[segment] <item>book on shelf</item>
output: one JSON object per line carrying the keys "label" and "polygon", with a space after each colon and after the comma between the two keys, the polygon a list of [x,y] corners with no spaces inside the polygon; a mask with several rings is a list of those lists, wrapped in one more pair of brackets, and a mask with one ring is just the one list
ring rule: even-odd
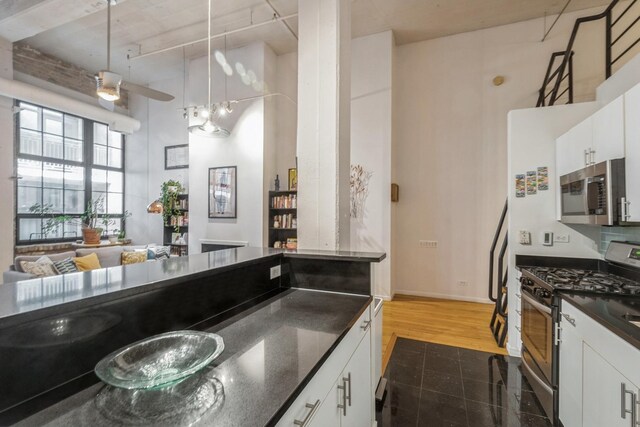
{"label": "book on shelf", "polygon": [[276,209],[297,209],[297,195],[293,194],[292,195],[274,196],[271,199],[271,208]]}
{"label": "book on shelf", "polygon": [[169,226],[188,226],[189,221],[188,212],[184,212],[182,215],[176,216],[172,216],[170,217]]}
{"label": "book on shelf", "polygon": [[297,219],[294,215],[290,213],[290,214],[275,215],[273,221],[272,227],[278,229],[278,228],[285,229],[297,229]]}

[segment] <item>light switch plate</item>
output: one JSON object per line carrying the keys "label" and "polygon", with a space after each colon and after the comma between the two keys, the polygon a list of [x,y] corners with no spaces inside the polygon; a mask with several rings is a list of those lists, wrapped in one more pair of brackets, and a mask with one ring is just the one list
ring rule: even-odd
{"label": "light switch plate", "polygon": [[544,232],[543,235],[543,245],[546,246],[553,246],[554,238],[554,233],[552,232]]}
{"label": "light switch plate", "polygon": [[270,271],[270,278],[271,280],[277,278],[281,276],[281,266],[279,265],[276,266],[271,268]]}
{"label": "light switch plate", "polygon": [[519,243],[522,245],[530,245],[531,243],[531,236],[529,231],[525,230],[520,230],[519,233]]}

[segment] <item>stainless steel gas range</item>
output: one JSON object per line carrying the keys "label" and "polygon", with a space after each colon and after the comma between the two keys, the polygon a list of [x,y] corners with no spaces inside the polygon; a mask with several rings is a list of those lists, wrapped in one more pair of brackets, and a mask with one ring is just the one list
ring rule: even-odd
{"label": "stainless steel gas range", "polygon": [[625,296],[640,296],[640,244],[621,242],[611,242],[605,257],[605,261],[593,260],[574,260],[563,258],[544,258],[526,257],[534,266],[520,265],[521,275],[521,313],[522,363],[524,373],[531,385],[549,418],[557,421],[558,405],[559,351],[560,343],[558,330],[560,311],[560,293],[565,292]]}

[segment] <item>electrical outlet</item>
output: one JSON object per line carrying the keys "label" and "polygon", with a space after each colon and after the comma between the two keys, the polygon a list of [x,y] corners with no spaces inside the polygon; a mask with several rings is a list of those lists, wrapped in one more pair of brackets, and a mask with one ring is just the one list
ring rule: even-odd
{"label": "electrical outlet", "polygon": [[553,239],[554,242],[559,243],[569,243],[569,241],[570,239],[568,234],[554,234]]}
{"label": "electrical outlet", "polygon": [[520,230],[519,233],[519,243],[522,245],[530,245],[531,243],[531,236],[529,231],[525,230]]}
{"label": "electrical outlet", "polygon": [[270,271],[270,278],[271,280],[277,278],[281,276],[281,266],[279,265],[276,266],[271,268]]}
{"label": "electrical outlet", "polygon": [[423,240],[419,240],[419,246],[425,248],[437,248],[438,244],[438,242],[437,241]]}
{"label": "electrical outlet", "polygon": [[457,282],[458,286],[463,287],[467,287],[469,286],[469,282],[468,281],[464,281],[462,280]]}

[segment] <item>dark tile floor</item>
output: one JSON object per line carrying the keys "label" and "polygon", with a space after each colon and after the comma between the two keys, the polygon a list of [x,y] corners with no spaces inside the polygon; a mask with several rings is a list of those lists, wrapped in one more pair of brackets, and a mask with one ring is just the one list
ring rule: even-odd
{"label": "dark tile floor", "polygon": [[521,372],[520,359],[488,353],[399,338],[394,348],[384,376],[388,380],[387,393],[383,407],[377,414],[378,426],[387,427],[422,426],[509,427],[542,427],[551,426],[535,395]]}

